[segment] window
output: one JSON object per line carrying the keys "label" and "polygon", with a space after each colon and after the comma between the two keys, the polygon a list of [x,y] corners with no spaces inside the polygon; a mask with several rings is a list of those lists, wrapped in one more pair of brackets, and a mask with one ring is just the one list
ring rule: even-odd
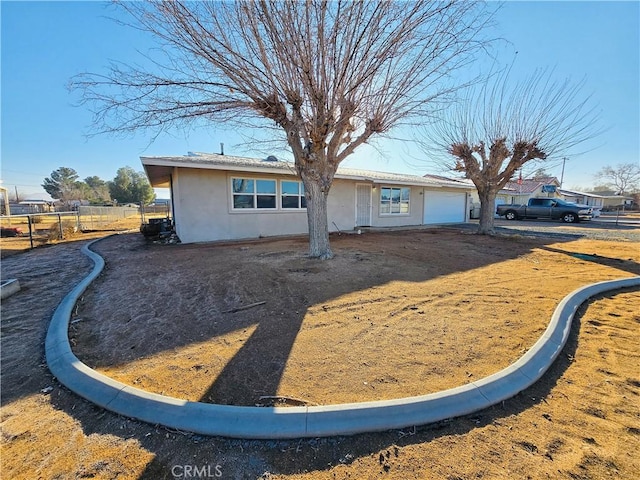
{"label": "window", "polygon": [[306,208],[306,199],[304,195],[304,186],[302,182],[296,181],[281,181],[281,209],[299,209]]}
{"label": "window", "polygon": [[276,209],[276,180],[249,179],[243,178],[232,178],[233,209]]}
{"label": "window", "polygon": [[387,214],[409,214],[410,196],[410,187],[381,187],[380,208],[380,214],[386,215]]}

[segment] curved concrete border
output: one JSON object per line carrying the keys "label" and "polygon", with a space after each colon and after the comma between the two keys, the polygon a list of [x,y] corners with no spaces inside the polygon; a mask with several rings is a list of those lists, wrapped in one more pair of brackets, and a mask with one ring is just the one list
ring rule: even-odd
{"label": "curved concrete border", "polygon": [[68,328],[72,310],[78,298],[103,269],[105,260],[89,249],[94,240],[83,247],[81,251],[93,260],[95,268],[62,301],[54,313],[45,342],[46,357],[49,368],[59,381],[75,393],[104,408],[125,416],[151,423],[200,434],[252,439],[277,439],[342,435],[402,428],[417,425],[422,425],[472,413],[508,399],[530,386],[541,377],[560,353],[568,338],[573,317],[579,306],[592,296],[606,291],[628,287],[640,286],[640,276],[588,285],[573,292],[562,300],[554,312],[545,332],[526,354],[508,367],[492,375],[462,386],[431,394],[394,400],[306,407],[250,407],[222,405],[193,402],[147,392],[116,381],[86,366],[72,352],[68,337]]}

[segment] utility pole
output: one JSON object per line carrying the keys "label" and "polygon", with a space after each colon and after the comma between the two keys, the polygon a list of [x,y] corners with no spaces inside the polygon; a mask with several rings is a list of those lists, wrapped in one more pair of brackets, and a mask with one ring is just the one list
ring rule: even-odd
{"label": "utility pole", "polygon": [[563,161],[561,177],[560,182],[560,188],[562,188],[563,184],[564,173],[565,169],[565,165],[567,158],[568,157],[563,157]]}

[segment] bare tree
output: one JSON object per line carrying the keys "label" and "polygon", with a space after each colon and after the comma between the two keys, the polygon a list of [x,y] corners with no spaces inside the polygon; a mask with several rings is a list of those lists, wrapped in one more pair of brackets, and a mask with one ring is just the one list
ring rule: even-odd
{"label": "bare tree", "polygon": [[259,0],[238,2],[183,2],[179,1],[123,2],[121,6],[133,15],[135,27],[150,33],[163,44],[164,59],[153,59],[153,71],[114,63],[107,75],[87,74],[76,77],[71,86],[80,89],[83,101],[93,105],[95,132],[126,132],[150,128],[158,132],[200,121],[222,122],[259,127],[275,126],[293,153],[296,170],[305,185],[311,257],[331,258],[327,216],[327,197],[338,165],[372,137],[386,134],[395,126],[432,115],[455,88],[450,74],[473,60],[475,54],[487,45],[480,37],[492,16],[481,3],[466,0],[397,2],[387,1],[308,0],[304,1]]}
{"label": "bare tree", "polygon": [[618,164],[615,168],[611,166],[604,167],[594,176],[600,181],[604,181],[606,185],[612,186],[621,196],[638,190],[640,183],[640,164],[636,163],[627,163],[625,164]]}
{"label": "bare tree", "polygon": [[449,160],[444,161],[448,169],[464,173],[476,186],[481,204],[481,210],[478,234],[492,234],[494,230],[494,212],[497,193],[510,181],[521,167],[528,163],[542,162],[560,157],[574,147],[598,134],[597,126],[598,114],[590,104],[591,97],[582,95],[583,82],[573,83],[568,80],[558,81],[553,80],[553,71],[537,70],[525,81],[512,83],[510,79],[510,69],[506,69],[498,74],[491,76],[486,83],[471,88],[463,101],[448,109],[444,118],[425,134],[429,140],[421,142],[427,151],[447,152]]}

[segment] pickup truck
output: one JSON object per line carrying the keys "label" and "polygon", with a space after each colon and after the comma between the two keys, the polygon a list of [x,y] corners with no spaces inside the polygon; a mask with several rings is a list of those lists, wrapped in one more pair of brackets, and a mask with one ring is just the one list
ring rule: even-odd
{"label": "pickup truck", "polygon": [[587,206],[582,206],[559,199],[551,198],[530,198],[527,205],[498,205],[496,211],[496,215],[503,216],[508,220],[515,220],[529,218],[541,218],[560,219],[564,222],[569,223],[575,223],[581,220],[590,220],[593,215],[592,209]]}

